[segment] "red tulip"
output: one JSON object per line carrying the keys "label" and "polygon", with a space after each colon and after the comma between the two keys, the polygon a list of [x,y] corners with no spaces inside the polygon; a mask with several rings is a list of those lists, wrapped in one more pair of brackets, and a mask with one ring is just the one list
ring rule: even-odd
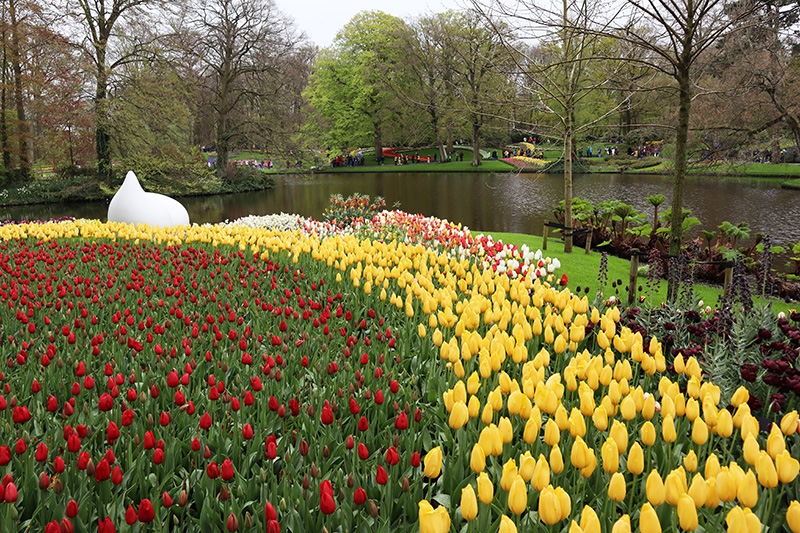
{"label": "red tulip", "polygon": [[277,514],[273,506],[269,501],[265,505],[265,518],[269,521],[276,521],[277,519]]}
{"label": "red tulip", "polygon": [[110,467],[108,462],[104,456],[98,464],[95,470],[95,481],[100,482],[107,480],[110,476]]}
{"label": "red tulip", "polygon": [[38,462],[43,462],[47,459],[48,451],[48,446],[42,442],[38,444],[35,454],[35,460]]}
{"label": "red tulip", "polygon": [[395,428],[399,430],[404,430],[408,428],[408,420],[405,412],[401,411],[398,415],[395,420]]}
{"label": "red tulip", "polygon": [[136,523],[137,519],[137,514],[135,510],[132,505],[129,505],[126,511],[125,516],[125,520],[128,525],[132,525]]}
{"label": "red tulip", "polygon": [[411,465],[414,467],[418,467],[420,464],[420,456],[418,452],[414,452],[412,455],[411,460]]}
{"label": "red tulip", "polygon": [[321,492],[320,508],[323,514],[332,514],[336,509],[336,505],[332,493],[325,492]]}
{"label": "red tulip", "polygon": [[207,467],[207,474],[210,479],[215,479],[220,476],[219,475],[219,469],[215,462],[211,462]]}
{"label": "red tulip", "polygon": [[368,422],[366,418],[363,415],[359,421],[358,426],[359,431],[364,432],[368,430],[369,426]]}
{"label": "red tulip", "polygon": [[154,520],[155,515],[155,511],[153,505],[149,499],[143,499],[140,503],[137,517],[140,522],[148,523]]}
{"label": "red tulip", "polygon": [[394,466],[399,462],[399,455],[395,447],[391,446],[387,451],[386,456],[386,460],[388,464]]}
{"label": "red tulip", "polygon": [[275,520],[269,520],[267,524],[267,533],[280,533],[280,528],[279,523]]}
{"label": "red tulip", "polygon": [[66,516],[71,518],[76,516],[77,515],[79,510],[77,502],[75,500],[71,500],[67,503],[66,510]]}
{"label": "red tulip", "polygon": [[98,520],[98,533],[116,533],[115,526],[108,515],[104,520]]}
{"label": "red tulip", "polygon": [[332,423],[333,421],[333,415],[330,408],[327,405],[323,407],[321,416],[321,420],[323,424],[328,425]]}
{"label": "red tulip", "polygon": [[59,522],[55,521],[51,521],[51,522],[47,524],[45,528],[44,533],[60,533],[61,530]]}
{"label": "red tulip", "polygon": [[230,533],[238,530],[239,524],[238,519],[234,513],[231,513],[227,519],[226,524],[227,529]]}
{"label": "red tulip", "polygon": [[222,479],[227,481],[234,477],[234,468],[230,459],[226,458],[223,462],[221,468],[221,475]]}
{"label": "red tulip", "polygon": [[211,425],[212,421],[210,416],[207,412],[201,417],[200,422],[200,427],[205,430],[209,429]]}
{"label": "red tulip", "polygon": [[354,494],[354,501],[357,505],[361,505],[365,503],[367,499],[366,491],[362,487],[358,487]]}
{"label": "red tulip", "polygon": [[168,493],[163,491],[162,496],[162,503],[163,507],[167,508],[171,507],[173,503],[172,499]]}
{"label": "red tulip", "polygon": [[377,469],[376,479],[377,483],[382,485],[386,484],[388,480],[388,476],[386,471],[385,470],[382,466],[378,466]]}
{"label": "red tulip", "polygon": [[54,472],[58,474],[62,473],[65,469],[65,465],[64,461],[61,456],[57,456],[54,460]]}
{"label": "red tulip", "polygon": [[17,501],[18,495],[18,491],[16,486],[13,482],[5,483],[4,500],[7,503],[13,503]]}
{"label": "red tulip", "polygon": [[118,485],[122,483],[123,479],[123,478],[120,466],[115,466],[112,473],[111,477],[113,485]]}
{"label": "red tulip", "polygon": [[243,428],[242,434],[244,439],[249,440],[253,438],[254,434],[252,427],[249,423],[246,423]]}
{"label": "red tulip", "polygon": [[3,445],[4,446],[0,446],[0,466],[4,466],[10,462],[11,456],[10,450],[7,446]]}
{"label": "red tulip", "polygon": [[15,449],[17,455],[21,455],[26,451],[27,447],[25,441],[21,438],[17,441]]}
{"label": "red tulip", "polygon": [[369,456],[369,452],[365,444],[359,442],[358,447],[358,455],[361,460],[366,460]]}

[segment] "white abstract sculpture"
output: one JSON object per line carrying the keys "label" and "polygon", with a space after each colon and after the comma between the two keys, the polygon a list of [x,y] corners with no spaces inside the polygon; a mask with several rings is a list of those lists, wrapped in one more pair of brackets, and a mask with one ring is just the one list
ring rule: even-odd
{"label": "white abstract sculpture", "polygon": [[176,200],[161,194],[145,192],[133,171],[129,171],[122,185],[111,200],[108,210],[108,221],[134,224],[141,223],[163,227],[190,224],[188,212],[182,204]]}

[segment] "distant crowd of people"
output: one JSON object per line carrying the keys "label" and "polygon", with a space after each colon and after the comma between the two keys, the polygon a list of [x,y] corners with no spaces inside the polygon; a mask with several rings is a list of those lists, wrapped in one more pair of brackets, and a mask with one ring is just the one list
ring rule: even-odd
{"label": "distant crowd of people", "polygon": [[363,155],[360,152],[355,155],[341,155],[336,157],[331,160],[331,166],[335,168],[338,167],[349,167],[364,166],[365,162]]}

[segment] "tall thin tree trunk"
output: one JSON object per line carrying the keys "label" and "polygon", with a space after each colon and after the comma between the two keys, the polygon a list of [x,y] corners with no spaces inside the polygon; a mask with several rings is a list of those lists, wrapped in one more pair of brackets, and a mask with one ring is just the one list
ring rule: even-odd
{"label": "tall thin tree trunk", "polygon": [[[679,103],[678,122],[676,133],[674,166],[675,170],[671,210],[672,214],[671,219],[669,254],[673,257],[679,257],[683,236],[683,196],[684,182],[687,165],[687,147],[690,109],[692,97],[688,61],[680,64],[677,75],[678,81]],[[678,295],[679,276],[670,275],[667,293],[667,301],[674,302]]]}
{"label": "tall thin tree trunk", "polygon": [[20,29],[17,23],[15,5],[16,0],[9,0],[9,14],[11,25],[11,39],[12,43],[11,56],[12,69],[14,74],[14,97],[17,115],[18,149],[19,164],[22,177],[29,178],[31,174],[29,154],[28,151],[29,130],[25,114],[24,97],[22,85],[21,47],[20,40]]}
{"label": "tall thin tree trunk", "polygon": [[229,141],[227,126],[227,112],[220,112],[217,122],[217,156],[215,162],[217,176],[222,180],[226,180],[228,176]]}
{"label": "tall thin tree trunk", "polygon": [[2,158],[5,169],[10,169],[12,164],[11,157],[11,151],[9,141],[7,116],[6,112],[7,104],[7,89],[6,89],[8,78],[6,38],[5,32],[2,33],[3,47],[3,61],[1,73],[2,78],[0,82],[2,89],[0,89],[0,147],[2,150]]}
{"label": "tall thin tree trunk", "polygon": [[572,159],[573,149],[573,115],[571,107],[565,111],[564,154],[564,198],[565,202],[564,217],[564,225],[566,228],[564,231],[564,253],[571,253],[573,242],[572,234],[573,230],[572,209],[573,183],[573,163]]}
{"label": "tall thin tree trunk", "polygon": [[383,155],[382,132],[382,124],[381,119],[377,118],[373,121],[374,133],[374,142],[375,156],[379,162],[382,162]]}
{"label": "tall thin tree trunk", "polygon": [[772,127],[771,157],[771,163],[774,164],[780,163],[780,157],[781,153],[780,146],[780,123],[775,123]]}

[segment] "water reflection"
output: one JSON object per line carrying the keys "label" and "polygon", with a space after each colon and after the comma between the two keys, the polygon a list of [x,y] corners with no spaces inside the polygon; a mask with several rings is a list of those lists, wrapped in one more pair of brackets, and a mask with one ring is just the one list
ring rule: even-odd
{"label": "water reflection", "polygon": [[[377,173],[323,174],[278,176],[275,189],[239,194],[182,198],[193,222],[215,222],[255,214],[285,212],[320,218],[332,193],[347,196],[354,193],[383,196],[390,207],[397,201],[403,210],[451,220],[479,230],[541,234],[544,220],[553,218],[553,209],[563,197],[562,177],[556,175],[467,173]],[[769,233],[774,243],[800,242],[800,191],[779,189],[775,180],[729,179],[691,177],[686,180],[684,205],[702,221],[705,229],[712,230],[726,220],[734,224],[747,221],[754,232]],[[642,212],[651,213],[653,208],[644,202],[649,195],[662,194],[669,200],[672,188],[670,177],[630,174],[577,175],[574,179],[574,196],[594,202],[617,199],[632,205]],[[107,202],[74,204],[25,206],[0,209],[0,218],[13,220],[55,218],[66,215],[106,220]]]}

